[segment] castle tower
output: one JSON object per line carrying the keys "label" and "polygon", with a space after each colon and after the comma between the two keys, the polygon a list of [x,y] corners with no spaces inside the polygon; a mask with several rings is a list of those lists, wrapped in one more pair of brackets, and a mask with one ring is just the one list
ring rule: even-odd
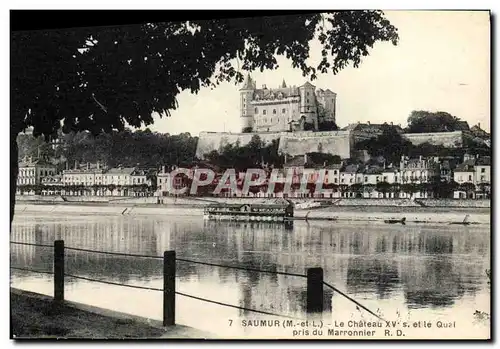
{"label": "castle tower", "polygon": [[240,114],[242,131],[245,131],[252,127],[253,130],[254,125],[253,123],[254,111],[251,104],[253,97],[254,90],[256,89],[255,81],[251,78],[250,74],[248,74],[243,86],[240,90]]}
{"label": "castle tower", "polygon": [[315,86],[308,82],[305,83],[305,84],[299,87],[300,101],[299,111],[301,119],[304,118],[305,123],[312,123],[314,126],[314,130],[318,130],[318,124],[317,111],[315,91]]}
{"label": "castle tower", "polygon": [[336,123],[336,93],[332,92],[331,90],[327,89],[324,94],[324,106],[326,114],[325,117],[326,115],[325,121],[331,121],[335,123]]}

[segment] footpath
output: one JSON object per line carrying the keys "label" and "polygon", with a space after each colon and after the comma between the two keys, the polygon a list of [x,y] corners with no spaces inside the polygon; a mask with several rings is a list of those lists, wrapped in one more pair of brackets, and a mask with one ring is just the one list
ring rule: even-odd
{"label": "footpath", "polygon": [[143,318],[67,301],[61,305],[55,305],[51,297],[17,289],[11,288],[10,295],[11,317],[11,339],[36,339],[40,338],[77,339],[204,339],[215,338],[214,335],[189,327],[181,325],[163,327],[160,321]]}

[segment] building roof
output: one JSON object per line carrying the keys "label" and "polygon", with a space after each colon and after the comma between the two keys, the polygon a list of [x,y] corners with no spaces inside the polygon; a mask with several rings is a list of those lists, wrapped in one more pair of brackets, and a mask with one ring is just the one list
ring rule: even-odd
{"label": "building roof", "polygon": [[251,90],[256,88],[255,80],[254,82],[250,75],[251,74],[248,74],[243,86],[242,87],[240,90]]}
{"label": "building roof", "polygon": [[313,86],[309,81],[306,81],[304,84],[299,87],[300,88],[304,87],[304,88],[308,87],[306,88],[315,88],[314,84]]}
{"label": "building roof", "polygon": [[381,174],[383,172],[383,168],[382,167],[374,166],[369,166],[371,167],[367,167],[364,171],[364,174]]}
{"label": "building roof", "polygon": [[491,166],[491,157],[487,156],[483,157],[480,158],[476,160],[476,166]]}
{"label": "building roof", "polygon": [[360,170],[360,166],[355,164],[351,164],[346,166],[342,169],[342,172],[349,173],[356,173]]}
{"label": "building roof", "polygon": [[490,134],[481,128],[480,125],[474,125],[474,126],[470,128],[471,133],[476,137],[482,138],[486,138],[490,137]]}
{"label": "building roof", "polygon": [[29,161],[31,160],[23,160],[18,163],[19,168],[26,167],[43,166],[47,166],[54,167],[56,166],[52,164],[45,161],[41,159],[36,159],[36,160]]}
{"label": "building roof", "polygon": [[456,172],[472,172],[474,171],[474,167],[476,160],[477,159],[469,159],[471,160],[467,160],[460,164],[456,166],[455,171]]}
{"label": "building roof", "polygon": [[295,96],[299,96],[298,88],[294,87],[285,87],[287,88],[267,89],[255,89],[254,94],[254,100],[272,100],[277,99],[281,96],[282,98],[286,98]]}
{"label": "building roof", "polygon": [[149,174],[151,172],[147,169],[138,169],[136,168],[131,174],[131,175],[138,176],[145,176]]}
{"label": "building roof", "polygon": [[121,168],[111,168],[105,173],[110,174],[114,174],[121,175],[121,174],[125,175],[129,174],[128,175],[132,174],[135,170],[135,168],[130,168],[125,167]]}
{"label": "building roof", "polygon": [[455,130],[458,131],[466,131],[470,130],[470,129],[469,125],[467,121],[457,121],[456,124]]}

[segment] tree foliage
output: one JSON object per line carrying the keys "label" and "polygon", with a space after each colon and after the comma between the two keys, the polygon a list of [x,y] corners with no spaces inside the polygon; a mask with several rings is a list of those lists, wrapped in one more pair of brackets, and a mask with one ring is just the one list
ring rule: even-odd
{"label": "tree foliage", "polygon": [[[397,31],[380,11],[342,11],[322,14],[317,13],[251,18],[232,18],[208,21],[170,22],[114,27],[92,27],[53,31],[13,32],[11,42],[12,128],[18,132],[28,126],[34,126],[34,134],[50,136],[63,124],[64,132],[88,130],[96,134],[114,129],[123,130],[127,124],[136,127],[153,123],[152,113],[167,113],[177,107],[176,97],[183,89],[196,93],[202,86],[214,86],[223,81],[243,81],[243,74],[238,68],[249,71],[277,68],[276,54],[290,58],[293,67],[301,69],[304,75],[314,80],[318,73],[337,72],[351,63],[356,67],[377,41],[389,41],[396,44],[398,39]],[[317,37],[321,45],[321,60],[317,67],[307,61],[310,54],[310,41]]]}
{"label": "tree foliage", "polygon": [[234,144],[228,144],[219,152],[214,150],[207,154],[205,154],[205,158],[212,164],[224,169],[232,168],[238,171],[245,171],[250,168],[262,168],[263,166],[274,167],[281,167],[284,162],[284,157],[278,153],[279,140],[273,140],[270,144],[265,144],[258,135],[254,135],[248,144],[242,146],[238,143]]}
{"label": "tree foliage", "polygon": [[71,168],[76,163],[100,163],[109,167],[115,167],[119,165],[126,167],[132,167],[136,166],[157,168],[163,165],[169,166],[174,165],[190,166],[196,161],[195,154],[198,137],[193,137],[188,133],[177,135],[164,134],[155,132],[138,130],[134,132],[126,128],[123,132],[114,131],[109,134],[103,133],[94,137],[88,132],[74,132],[61,136],[60,142],[55,149],[43,141],[41,137],[35,138],[30,135],[20,134],[18,138],[19,150],[19,158],[26,156],[51,158],[55,157],[55,162],[59,163],[60,170],[64,169],[66,161]]}
{"label": "tree foliage", "polygon": [[314,167],[318,165],[322,166],[326,166],[336,164],[340,164],[341,160],[340,156],[326,153],[316,152],[309,152],[311,153],[307,153],[307,162],[306,167]]}
{"label": "tree foliage", "polygon": [[388,163],[398,163],[400,160],[402,155],[408,155],[408,151],[412,148],[412,143],[401,136],[394,127],[389,126],[384,128],[382,133],[379,136],[364,140],[356,144],[356,149],[366,149],[371,157],[376,157],[381,156],[385,158]]}
{"label": "tree foliage", "polygon": [[[16,179],[18,174],[16,137],[21,131],[32,125],[34,137],[42,135],[49,139],[53,138],[61,126],[64,133],[88,131],[94,135],[124,130],[126,126],[137,127],[154,123],[153,113],[169,115],[169,111],[177,108],[176,96],[185,89],[195,93],[202,87],[214,86],[223,81],[243,82],[243,74],[240,69],[248,71],[278,68],[276,54],[290,59],[293,67],[301,70],[304,76],[314,80],[318,73],[337,73],[351,63],[357,67],[377,41],[398,43],[397,30],[385,17],[381,11],[342,11],[330,13],[312,13],[251,18],[235,18],[210,21],[166,22],[114,27],[86,27],[63,30],[12,32],[10,46],[11,77],[10,124],[11,148],[11,222],[13,217]],[[318,65],[309,62],[310,42],[317,37],[321,48],[321,59]]]}
{"label": "tree foliage", "polygon": [[436,112],[422,111],[412,111],[408,119],[408,133],[420,133],[443,132],[458,131],[462,129],[458,122],[462,121],[457,117],[445,112],[440,111]]}
{"label": "tree foliage", "polygon": [[318,131],[336,131],[339,129],[336,123],[332,121],[320,121],[322,122],[318,122]]}

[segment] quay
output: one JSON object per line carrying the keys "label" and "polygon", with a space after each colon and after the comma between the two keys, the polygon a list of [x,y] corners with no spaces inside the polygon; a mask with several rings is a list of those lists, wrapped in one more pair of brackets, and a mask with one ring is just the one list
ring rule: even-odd
{"label": "quay", "polygon": [[94,339],[211,339],[216,338],[213,334],[204,332],[187,326],[177,325],[163,327],[161,321],[149,319],[74,302],[66,301],[62,304],[53,303],[53,298],[43,295],[14,288],[10,288],[11,323],[11,338],[16,340],[41,338]]}

